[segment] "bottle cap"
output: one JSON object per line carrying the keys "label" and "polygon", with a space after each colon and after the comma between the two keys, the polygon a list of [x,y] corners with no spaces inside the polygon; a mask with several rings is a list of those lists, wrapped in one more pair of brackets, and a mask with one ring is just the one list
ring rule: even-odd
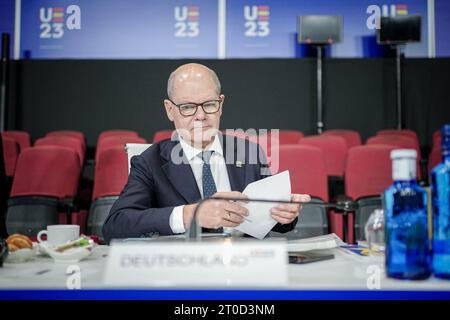
{"label": "bottle cap", "polygon": [[417,157],[417,151],[413,149],[394,149],[396,150],[392,150],[390,155],[392,160],[397,159],[405,158],[409,158],[416,159]]}

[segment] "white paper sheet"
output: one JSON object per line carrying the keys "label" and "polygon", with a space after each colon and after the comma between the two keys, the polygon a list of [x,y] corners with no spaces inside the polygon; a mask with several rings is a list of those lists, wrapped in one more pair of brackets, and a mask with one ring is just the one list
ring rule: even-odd
{"label": "white paper sheet", "polygon": [[345,244],[336,234],[332,233],[326,235],[318,236],[314,237],[288,241],[287,247],[289,252],[301,252],[313,250],[331,249]]}
{"label": "white paper sheet", "polygon": [[241,205],[247,208],[250,214],[246,217],[246,220],[237,227],[235,229],[259,239],[263,239],[271,230],[277,222],[271,217],[270,209],[278,205],[277,204],[276,200],[291,201],[291,187],[289,171],[285,171],[278,174],[249,184],[243,192],[249,199],[260,199],[275,200],[274,202],[252,202],[250,201]]}

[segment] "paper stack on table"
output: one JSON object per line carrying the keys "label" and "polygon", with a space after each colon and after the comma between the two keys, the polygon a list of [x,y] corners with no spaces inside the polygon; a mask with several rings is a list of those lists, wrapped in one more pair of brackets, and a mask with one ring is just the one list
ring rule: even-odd
{"label": "paper stack on table", "polygon": [[237,227],[235,229],[259,239],[263,239],[271,230],[277,222],[271,217],[270,209],[278,205],[277,200],[286,201],[291,201],[291,187],[289,171],[285,171],[278,174],[249,184],[243,192],[249,199],[261,199],[274,200],[274,202],[255,202],[241,203],[239,204],[248,209],[249,214],[244,221]]}
{"label": "paper stack on table", "polygon": [[288,252],[301,252],[313,250],[331,249],[339,246],[346,245],[336,234],[333,233],[329,234],[320,236],[288,241]]}

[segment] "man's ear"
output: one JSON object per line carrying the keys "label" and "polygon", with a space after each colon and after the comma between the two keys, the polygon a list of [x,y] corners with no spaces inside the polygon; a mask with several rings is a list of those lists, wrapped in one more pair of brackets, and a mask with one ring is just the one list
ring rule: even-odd
{"label": "man's ear", "polygon": [[221,105],[219,113],[220,113],[220,117],[222,114],[224,101],[225,99],[225,97],[222,93],[219,97],[221,100]]}
{"label": "man's ear", "polygon": [[169,100],[165,99],[164,101],[164,105],[166,110],[166,113],[168,118],[172,123],[174,120],[173,114],[174,110],[173,104],[169,101]]}

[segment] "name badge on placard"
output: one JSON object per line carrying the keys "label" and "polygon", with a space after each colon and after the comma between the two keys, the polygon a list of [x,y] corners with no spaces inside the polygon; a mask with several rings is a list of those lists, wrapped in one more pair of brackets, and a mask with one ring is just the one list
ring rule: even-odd
{"label": "name badge on placard", "polygon": [[267,286],[280,286],[287,284],[287,266],[288,260],[285,241],[233,241],[228,239],[218,242],[118,242],[112,244],[107,263],[104,281],[105,286],[120,287],[171,286]]}

